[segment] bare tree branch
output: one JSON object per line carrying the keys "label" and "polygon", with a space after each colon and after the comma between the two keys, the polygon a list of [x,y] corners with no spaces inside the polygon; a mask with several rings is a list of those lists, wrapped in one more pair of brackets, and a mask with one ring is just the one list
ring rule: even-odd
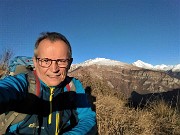
{"label": "bare tree branch", "polygon": [[1,64],[0,68],[3,70],[7,70],[8,66],[9,63],[11,58],[12,58],[13,54],[13,51],[10,49],[5,48],[2,52],[2,54],[0,54],[0,66]]}

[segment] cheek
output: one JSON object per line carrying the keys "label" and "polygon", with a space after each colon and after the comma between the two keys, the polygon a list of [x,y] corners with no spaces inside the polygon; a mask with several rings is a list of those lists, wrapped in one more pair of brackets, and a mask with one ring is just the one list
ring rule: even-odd
{"label": "cheek", "polygon": [[62,79],[66,77],[67,73],[67,70],[66,69],[62,69],[60,70]]}
{"label": "cheek", "polygon": [[36,71],[38,75],[41,79],[43,78],[47,71],[47,69],[46,68],[36,67]]}

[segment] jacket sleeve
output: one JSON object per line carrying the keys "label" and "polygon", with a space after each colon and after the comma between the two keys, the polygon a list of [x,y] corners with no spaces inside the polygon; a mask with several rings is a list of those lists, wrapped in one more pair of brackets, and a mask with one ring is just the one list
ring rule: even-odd
{"label": "jacket sleeve", "polygon": [[26,80],[26,75],[24,74],[20,74],[16,76],[9,76],[1,80],[0,81],[0,114],[6,112],[6,111],[10,111],[13,107],[15,105],[16,101],[19,101],[25,97],[25,90],[26,92],[28,88],[28,84]]}
{"label": "jacket sleeve", "polygon": [[81,135],[79,134],[86,135],[90,134],[92,135],[96,134],[97,130],[96,125],[96,116],[95,112],[91,110],[91,107],[89,103],[88,102],[87,95],[86,97],[85,91],[80,81],[76,79],[73,78],[73,81],[75,84],[77,96],[77,104],[76,102],[77,110],[78,120],[79,120],[77,125],[73,128],[72,129],[72,130],[65,133],[62,135]]}

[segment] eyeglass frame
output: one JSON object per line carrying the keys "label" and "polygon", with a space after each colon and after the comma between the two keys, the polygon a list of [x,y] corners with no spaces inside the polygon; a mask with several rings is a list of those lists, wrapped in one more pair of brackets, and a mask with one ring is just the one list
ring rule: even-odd
{"label": "eyeglass frame", "polygon": [[[45,68],[49,68],[52,64],[53,61],[55,61],[55,62],[59,68],[67,68],[70,63],[71,62],[73,58],[63,59],[58,59],[54,60],[47,58],[40,58],[36,57],[36,61],[38,61],[38,63],[41,67]],[[42,66],[42,64],[41,64],[43,60],[49,60],[50,64],[47,66]],[[58,64],[58,61],[63,62],[67,62],[67,65],[62,66],[64,67],[60,66],[63,64]]]}

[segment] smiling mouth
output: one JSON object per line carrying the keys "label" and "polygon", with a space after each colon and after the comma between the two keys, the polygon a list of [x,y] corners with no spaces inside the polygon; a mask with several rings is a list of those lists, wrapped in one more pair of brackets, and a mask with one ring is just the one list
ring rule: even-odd
{"label": "smiling mouth", "polygon": [[61,75],[46,75],[50,78],[56,78],[60,76]]}

